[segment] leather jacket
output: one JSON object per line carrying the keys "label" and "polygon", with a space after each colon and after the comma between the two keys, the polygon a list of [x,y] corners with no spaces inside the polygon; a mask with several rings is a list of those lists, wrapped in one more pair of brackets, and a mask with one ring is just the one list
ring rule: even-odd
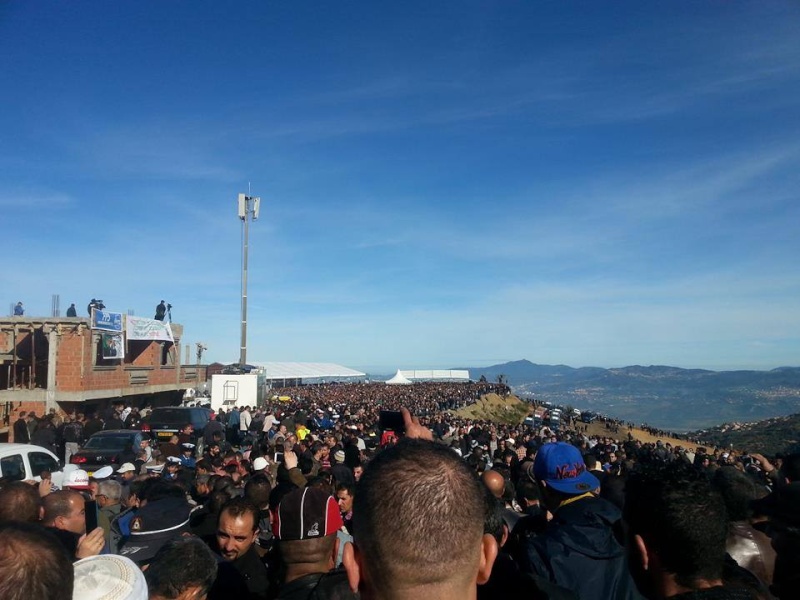
{"label": "leather jacket", "polygon": [[728,553],[737,563],[741,567],[751,572],[766,586],[772,585],[776,552],[772,547],[770,538],[763,533],[755,529],[747,521],[738,521],[731,523],[729,535],[726,544],[726,549]]}

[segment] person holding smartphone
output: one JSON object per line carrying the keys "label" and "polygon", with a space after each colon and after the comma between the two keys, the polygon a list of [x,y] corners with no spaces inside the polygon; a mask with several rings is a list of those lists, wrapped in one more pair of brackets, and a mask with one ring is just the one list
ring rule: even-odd
{"label": "person holding smartphone", "polygon": [[[43,499],[44,513],[42,524],[50,530],[63,544],[74,560],[99,554],[103,548],[105,541],[105,537],[103,529],[97,526],[96,503],[88,503],[80,492],[73,490],[59,490],[48,495]],[[87,523],[91,528],[87,535]]]}

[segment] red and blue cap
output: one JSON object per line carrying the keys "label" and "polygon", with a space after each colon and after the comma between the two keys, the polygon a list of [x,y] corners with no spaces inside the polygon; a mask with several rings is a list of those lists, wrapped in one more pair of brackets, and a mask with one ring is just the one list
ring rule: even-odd
{"label": "red and blue cap", "polygon": [[273,522],[273,533],[278,540],[302,540],[318,538],[334,534],[342,527],[343,523],[338,504],[331,496],[320,489],[309,487],[295,490],[286,495],[281,501]]}
{"label": "red and blue cap", "polygon": [[598,479],[587,469],[580,451],[573,445],[562,442],[544,444],[537,453],[533,467],[533,474],[536,479],[545,482],[548,486],[561,493],[574,495],[581,494],[597,489],[600,485]]}

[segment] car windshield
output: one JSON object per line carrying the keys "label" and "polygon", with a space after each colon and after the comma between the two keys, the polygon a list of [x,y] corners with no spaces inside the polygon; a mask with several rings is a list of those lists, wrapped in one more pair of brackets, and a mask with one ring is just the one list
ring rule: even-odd
{"label": "car windshield", "polygon": [[174,409],[159,409],[152,412],[151,420],[180,423],[182,424],[190,421],[191,417],[191,412],[186,410]]}
{"label": "car windshield", "polygon": [[96,450],[121,450],[125,448],[126,444],[133,444],[134,441],[132,436],[123,435],[125,436],[99,436],[90,438],[84,448]]}

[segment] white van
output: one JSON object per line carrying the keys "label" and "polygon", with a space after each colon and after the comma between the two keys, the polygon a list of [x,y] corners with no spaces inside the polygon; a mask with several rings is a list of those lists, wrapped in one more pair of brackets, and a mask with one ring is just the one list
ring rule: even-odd
{"label": "white van", "polygon": [[0,443],[0,477],[9,480],[31,480],[40,481],[42,471],[50,471],[54,487],[61,489],[65,469],[67,473],[78,468],[75,464],[63,467],[60,460],[50,451],[37,445],[12,443]]}

